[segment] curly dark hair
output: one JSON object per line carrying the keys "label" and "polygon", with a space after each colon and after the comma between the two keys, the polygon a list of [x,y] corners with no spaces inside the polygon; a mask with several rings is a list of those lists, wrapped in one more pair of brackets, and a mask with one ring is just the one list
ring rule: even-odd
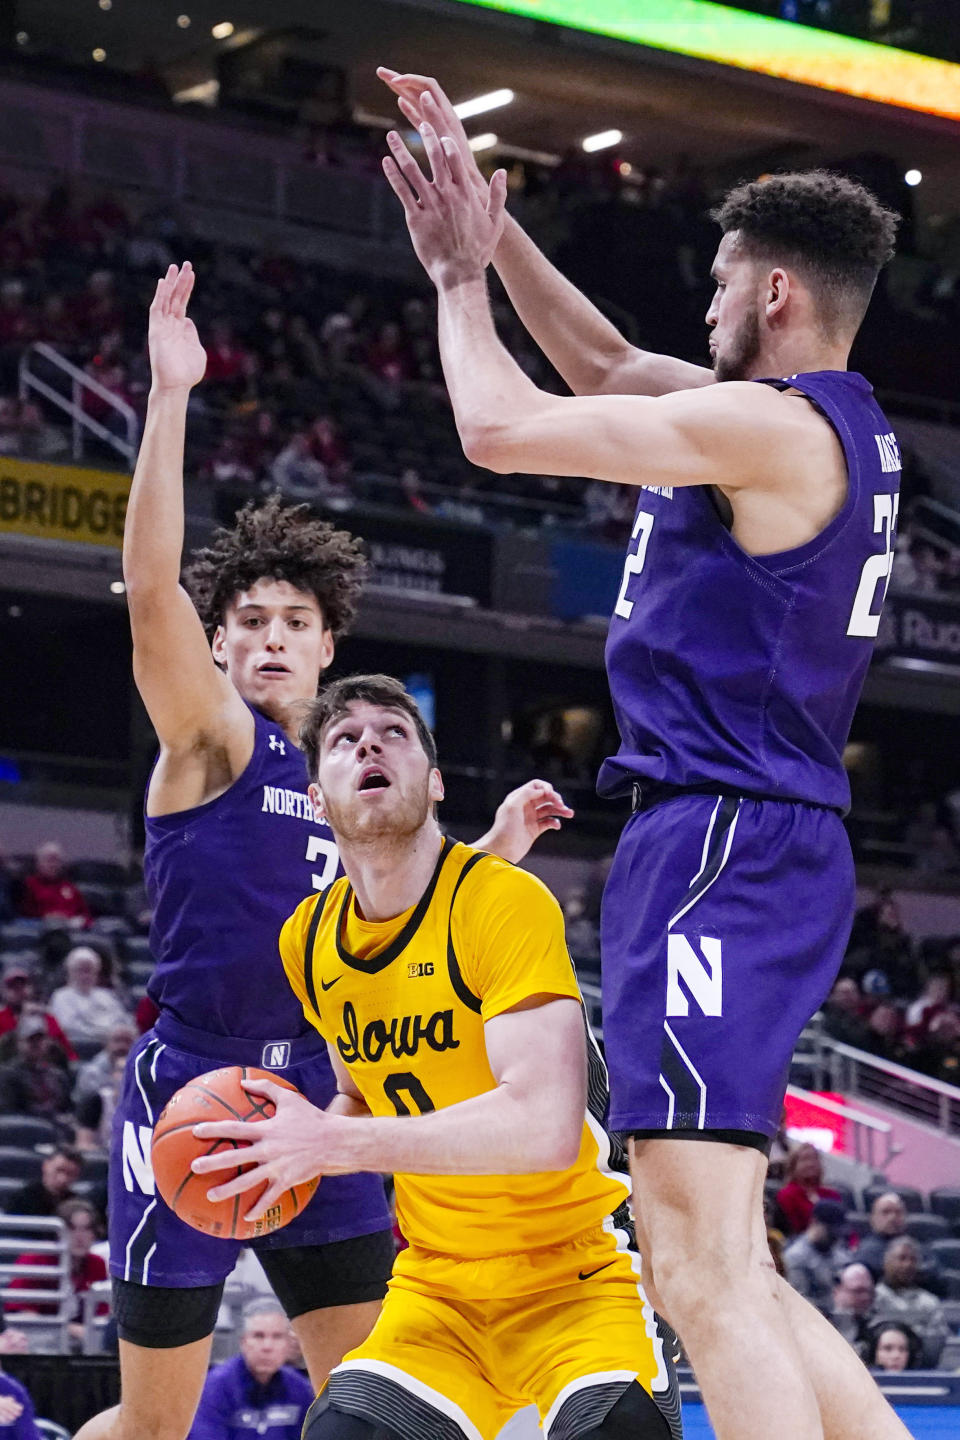
{"label": "curly dark hair", "polygon": [[210,640],[234,598],[262,579],[286,581],[298,590],[315,595],[326,625],[336,640],[348,631],[354,619],[367,564],[361,540],[312,515],[308,505],[287,506],[276,493],[259,507],[249,501],[237,514],[233,529],[216,529],[210,545],[198,551],[182,577]]}
{"label": "curly dark hair", "polygon": [[411,720],[431,768],[437,766],[437,753],[435,741],[415,700],[397,679],[381,674],[365,674],[345,677],[325,686],[306,711],[299,732],[299,744],[306,758],[308,773],[313,781],[317,779],[319,755],[324,732],[347,713],[352,702],[359,701],[405,713]]}
{"label": "curly dark hair", "polygon": [[735,187],[710,214],[726,234],[735,230],[746,253],[757,258],[794,265],[817,295],[824,322],[831,328],[859,327],[881,268],[892,258],[899,214],[885,208],[866,187],[845,176],[822,170],[776,174]]}

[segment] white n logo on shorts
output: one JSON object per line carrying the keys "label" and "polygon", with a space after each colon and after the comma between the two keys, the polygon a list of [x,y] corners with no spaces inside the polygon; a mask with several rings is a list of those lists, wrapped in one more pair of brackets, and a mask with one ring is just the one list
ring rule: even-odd
{"label": "white n logo on shorts", "polygon": [[721,940],[700,936],[699,943],[703,958],[684,935],[668,933],[668,967],[666,1009],[667,1018],[689,1016],[689,1001],[680,984],[681,976],[696,1004],[704,1015],[718,1017],[722,1015],[722,979]]}
{"label": "white n logo on shorts", "polygon": [[143,1125],[137,1127],[130,1121],[124,1121],[122,1136],[122,1150],[123,1182],[129,1193],[138,1190],[143,1194],[153,1196],[156,1192],[150,1152],[153,1131],[151,1127]]}

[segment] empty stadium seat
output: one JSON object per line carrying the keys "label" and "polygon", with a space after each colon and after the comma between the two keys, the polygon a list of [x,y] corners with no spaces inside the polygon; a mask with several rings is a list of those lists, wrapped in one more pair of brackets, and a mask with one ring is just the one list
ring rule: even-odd
{"label": "empty stadium seat", "polygon": [[938,1238],[933,1240],[930,1246],[931,1253],[943,1268],[960,1271],[960,1239],[950,1238]]}
{"label": "empty stadium seat", "polygon": [[942,1216],[954,1227],[960,1225],[960,1188],[952,1187],[938,1187],[930,1192],[929,1202],[932,1213]]}
{"label": "empty stadium seat", "polygon": [[869,1211],[877,1198],[881,1195],[894,1192],[900,1196],[908,1212],[915,1214],[924,1212],[925,1208],[923,1193],[915,1188],[891,1184],[876,1184],[866,1188],[863,1197],[864,1208]]}
{"label": "empty stadium seat", "polygon": [[30,1148],[41,1145],[55,1145],[59,1135],[54,1124],[41,1118],[17,1115],[1,1115],[0,1120],[0,1146],[9,1147]]}
{"label": "empty stadium seat", "polygon": [[0,1176],[0,1212],[4,1212],[7,1210],[9,1197],[19,1191],[23,1183],[19,1178],[7,1176]]}
{"label": "empty stadium seat", "polygon": [[850,1211],[857,1211],[857,1194],[851,1186],[839,1182],[833,1179],[831,1179],[826,1182],[828,1188],[832,1189],[839,1193],[845,1210]]}
{"label": "empty stadium seat", "polygon": [[14,1178],[21,1184],[40,1178],[42,1157],[34,1150],[18,1146],[0,1145],[0,1177]]}
{"label": "empty stadium seat", "polygon": [[947,1269],[942,1272],[942,1278],[947,1288],[947,1297],[951,1300],[956,1300],[960,1301],[960,1269]]}
{"label": "empty stadium seat", "polygon": [[946,1220],[939,1216],[923,1214],[908,1214],[906,1224],[906,1233],[914,1239],[923,1244],[947,1238],[950,1233],[950,1228]]}

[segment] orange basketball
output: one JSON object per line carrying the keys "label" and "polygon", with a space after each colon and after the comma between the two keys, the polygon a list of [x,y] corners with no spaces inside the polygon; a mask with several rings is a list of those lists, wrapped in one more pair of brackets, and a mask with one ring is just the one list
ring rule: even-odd
{"label": "orange basketball", "polygon": [[220,1238],[249,1240],[275,1231],[293,1220],[310,1200],[319,1182],[317,1178],[290,1188],[257,1222],[249,1223],[243,1219],[266,1187],[265,1183],[230,1199],[211,1203],[206,1192],[243,1174],[241,1166],[206,1175],[195,1175],[190,1168],[193,1159],[231,1148],[242,1149],[249,1143],[232,1140],[200,1140],[192,1134],[197,1123],[229,1119],[247,1121],[270,1118],[276,1110],[272,1100],[244,1091],[244,1081],[268,1079],[290,1091],[297,1088],[273,1073],[246,1066],[231,1066],[208,1072],[187,1083],[170,1098],[154,1128],[151,1154],[156,1187],[165,1202],[184,1222],[201,1231]]}

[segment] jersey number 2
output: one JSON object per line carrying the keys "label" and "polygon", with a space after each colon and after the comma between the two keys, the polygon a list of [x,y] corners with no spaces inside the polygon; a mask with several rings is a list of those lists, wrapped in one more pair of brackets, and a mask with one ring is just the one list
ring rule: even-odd
{"label": "jersey number 2", "polygon": [[[885,533],[885,553],[870,555],[863,566],[846,634],[853,637],[876,638],[879,632],[880,613],[893,568],[893,534],[896,528],[899,504],[899,494],[875,494],[874,499],[874,534]],[[883,587],[877,610],[873,610],[877,587],[882,581]]]}
{"label": "jersey number 2", "polygon": [[645,563],[647,548],[654,523],[655,516],[648,512],[638,511],[632,533],[632,540],[638,540],[637,550],[628,554],[625,561],[622,582],[619,594],[614,610],[615,615],[626,620],[630,619],[635,602],[627,598],[627,590],[631,577],[642,572]]}

